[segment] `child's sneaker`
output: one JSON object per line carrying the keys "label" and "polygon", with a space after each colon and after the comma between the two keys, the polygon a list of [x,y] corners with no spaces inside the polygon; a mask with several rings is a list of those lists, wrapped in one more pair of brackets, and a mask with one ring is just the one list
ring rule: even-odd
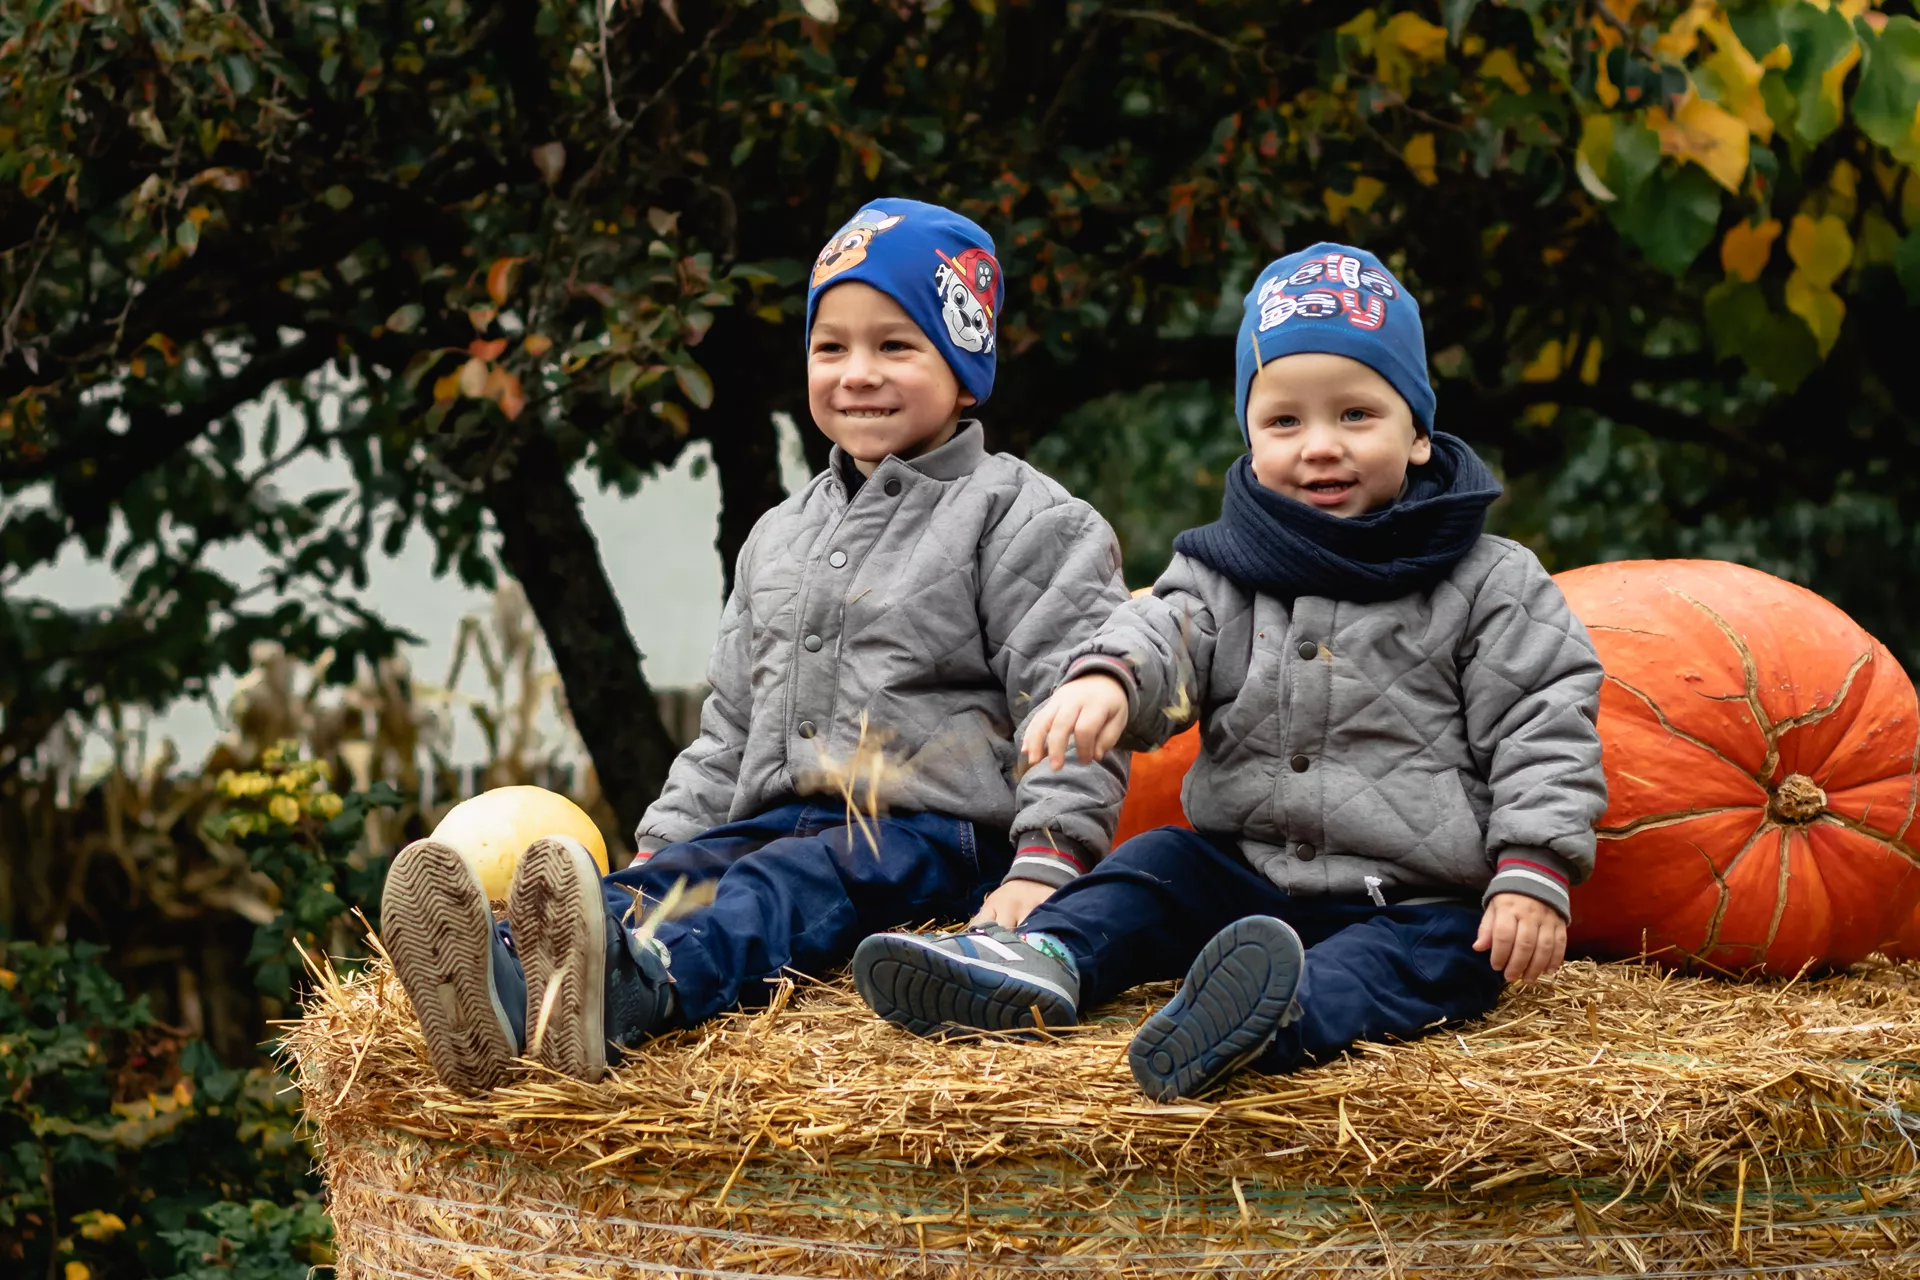
{"label": "child's sneaker", "polygon": [[865,938],[855,952],[853,967],[856,986],[863,999],[884,1019],[922,1037],[968,1030],[1004,1031],[1034,1028],[1036,1008],[1041,1022],[1051,1027],[1075,1023],[1080,985],[1063,948],[1045,935],[1016,933],[988,924],[955,935],[927,936],[910,933],[884,933]]}
{"label": "child's sneaker", "polygon": [[390,868],[382,894],[381,939],[419,1020],[432,1066],[443,1085],[463,1093],[479,1093],[506,1083],[522,1042],[524,990],[518,965],[497,934],[486,895],[476,874],[454,850],[431,840],[419,840],[403,849]]}
{"label": "child's sneaker", "polygon": [[1178,993],[1137,1032],[1129,1048],[1129,1066],[1143,1091],[1159,1102],[1195,1096],[1215,1086],[1263,1052],[1279,1030],[1299,1017],[1297,995],[1304,968],[1305,950],[1296,932],[1282,920],[1252,915],[1228,925],[1211,939],[1191,966]]}
{"label": "child's sneaker", "polygon": [[638,960],[631,954],[622,922],[613,916],[605,900],[598,868],[584,846],[571,838],[556,836],[536,840],[518,861],[506,909],[526,979],[526,1023],[530,1057],[556,1071],[591,1082],[600,1079],[608,1066],[608,1042],[627,1047],[670,1027],[675,1007],[671,981],[658,957],[650,951]]}

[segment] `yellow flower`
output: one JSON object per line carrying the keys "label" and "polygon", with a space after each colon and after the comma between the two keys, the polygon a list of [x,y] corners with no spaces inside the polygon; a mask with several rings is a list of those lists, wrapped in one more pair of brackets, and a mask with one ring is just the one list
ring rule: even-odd
{"label": "yellow flower", "polygon": [[312,803],[312,811],[323,819],[330,820],[338,816],[343,809],[343,800],[338,794],[327,792],[316,796]]}
{"label": "yellow flower", "polygon": [[267,804],[268,812],[275,820],[290,826],[299,820],[300,812],[298,803],[292,796],[280,795],[275,797]]}

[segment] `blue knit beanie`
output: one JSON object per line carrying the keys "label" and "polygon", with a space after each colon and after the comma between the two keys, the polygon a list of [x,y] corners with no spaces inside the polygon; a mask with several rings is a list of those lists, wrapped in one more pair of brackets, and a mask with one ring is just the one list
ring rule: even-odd
{"label": "blue knit beanie", "polygon": [[971,219],[935,205],[905,199],[879,199],[865,205],[826,243],[813,268],[807,302],[806,325],[808,344],[821,295],[828,287],[849,281],[862,281],[894,298],[935,345],[977,405],[986,403],[994,382],[997,324],[1004,293],[992,238]]}
{"label": "blue knit beanie", "polygon": [[1245,298],[1245,311],[1238,338],[1236,411],[1244,438],[1248,437],[1247,408],[1251,383],[1260,367],[1285,355],[1308,352],[1337,354],[1365,363],[1386,379],[1408,404],[1421,431],[1432,432],[1436,398],[1428,380],[1424,336],[1417,301],[1371,252],[1351,246],[1322,242],[1269,264],[1259,275]]}

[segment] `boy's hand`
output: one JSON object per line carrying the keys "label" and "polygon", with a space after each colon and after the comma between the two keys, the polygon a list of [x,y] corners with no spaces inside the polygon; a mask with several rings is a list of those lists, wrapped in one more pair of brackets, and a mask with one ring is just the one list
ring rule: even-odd
{"label": "boy's hand", "polygon": [[1120,681],[1110,675],[1094,673],[1071,680],[1059,687],[1031,719],[1022,742],[1022,752],[1029,767],[1046,757],[1056,771],[1065,765],[1068,738],[1072,738],[1078,760],[1084,763],[1094,763],[1115,746],[1126,726],[1128,711],[1128,695]]}
{"label": "boy's hand", "polygon": [[1038,881],[1015,879],[1002,884],[987,896],[980,910],[970,923],[976,925],[995,923],[1009,930],[1016,929],[1034,909],[1053,894],[1054,887]]}
{"label": "boy's hand", "polygon": [[1553,908],[1527,895],[1509,892],[1495,895],[1486,908],[1474,949],[1481,952],[1491,949],[1490,962],[1510,982],[1532,982],[1556,970],[1564,959],[1567,937],[1567,923]]}

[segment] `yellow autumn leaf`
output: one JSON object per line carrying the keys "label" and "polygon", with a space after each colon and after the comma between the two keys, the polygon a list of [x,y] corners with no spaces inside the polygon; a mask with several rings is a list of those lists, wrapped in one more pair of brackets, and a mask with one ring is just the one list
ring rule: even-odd
{"label": "yellow autumn leaf", "polygon": [[1817,284],[1797,269],[1789,278],[1784,289],[1784,298],[1787,309],[1802,319],[1814,335],[1820,353],[1823,358],[1837,341],[1845,313],[1845,304],[1831,288],[1823,284]]}
{"label": "yellow autumn leaf", "polygon": [[1361,176],[1355,179],[1352,193],[1344,195],[1328,187],[1323,192],[1323,201],[1327,209],[1330,221],[1337,223],[1344,221],[1350,210],[1367,211],[1387,189],[1383,181],[1369,176]]}
{"label": "yellow autumn leaf", "polygon": [[1694,5],[1673,22],[1654,42],[1654,50],[1669,62],[1680,63],[1695,51],[1701,29],[1718,13],[1718,7],[1712,0],[1695,0]]}
{"label": "yellow autumn leaf", "polygon": [[1590,386],[1596,384],[1599,377],[1604,350],[1603,344],[1599,338],[1595,337],[1588,342],[1582,364],[1578,375],[1582,383]]}
{"label": "yellow autumn leaf", "polygon": [[1434,185],[1437,181],[1436,163],[1437,159],[1434,133],[1428,132],[1414,135],[1403,148],[1402,156],[1418,182],[1424,185]]}
{"label": "yellow autumn leaf", "polygon": [[[1601,56],[1596,59],[1596,76],[1594,92],[1596,98],[1604,108],[1611,110],[1618,102],[1621,95],[1618,87],[1613,83],[1604,50],[1609,47],[1603,40]],[[1597,18],[1593,20],[1595,28],[1613,36],[1615,43],[1619,39],[1618,34],[1610,27],[1604,27]]]}
{"label": "yellow autumn leaf", "polygon": [[1788,232],[1787,245],[1789,256],[1796,265],[1795,275],[1818,287],[1827,287],[1842,274],[1850,263],[1853,255],[1852,239],[1843,220],[1831,215],[1815,218],[1800,214],[1795,216]]}
{"label": "yellow autumn leaf", "polygon": [[1530,83],[1521,70],[1511,50],[1504,48],[1496,48],[1487,54],[1478,67],[1477,74],[1479,78],[1499,80],[1519,95],[1530,92]]}
{"label": "yellow autumn leaf", "polygon": [[475,355],[463,364],[458,372],[458,387],[461,394],[473,398],[478,398],[483,394],[486,384],[488,369],[487,363]]}
{"label": "yellow autumn leaf", "polygon": [[1354,40],[1363,53],[1371,53],[1374,43],[1377,14],[1373,9],[1365,9],[1347,22],[1336,28],[1336,34],[1346,36]]}
{"label": "yellow autumn leaf", "polygon": [[1777,219],[1769,218],[1756,226],[1744,222],[1737,224],[1726,232],[1721,244],[1721,264],[1728,274],[1744,282],[1755,281],[1764,270],[1770,256],[1773,243],[1783,228]]}
{"label": "yellow autumn leaf", "polygon": [[1738,193],[1749,163],[1750,132],[1744,121],[1696,93],[1686,98],[1670,118],[1662,108],[1650,108],[1647,123],[1657,132],[1663,153],[1700,166],[1728,191]]}
{"label": "yellow autumn leaf", "polygon": [[1446,35],[1445,28],[1432,23],[1409,10],[1395,14],[1381,26],[1373,43],[1380,79],[1394,90],[1403,94],[1410,88],[1414,74],[1422,67],[1439,63],[1445,57]]}
{"label": "yellow autumn leaf", "polygon": [[1729,22],[1721,16],[1702,27],[1715,46],[1714,54],[1700,63],[1695,73],[1713,90],[1712,96],[1725,108],[1742,119],[1752,134],[1764,143],[1771,140],[1775,126],[1759,88],[1766,69],[1746,49],[1734,33]]}
{"label": "yellow autumn leaf", "polygon": [[1856,38],[1846,53],[1835,63],[1822,73],[1820,95],[1826,106],[1839,118],[1843,113],[1842,87],[1847,75],[1859,61],[1861,56],[1861,46]]}
{"label": "yellow autumn leaf", "polygon": [[1536,383],[1551,382],[1559,377],[1565,366],[1562,343],[1559,339],[1548,339],[1539,349],[1531,361],[1522,368],[1519,376],[1523,382]]}
{"label": "yellow autumn leaf", "polygon": [[1576,151],[1576,173],[1584,188],[1596,199],[1607,202],[1617,199],[1616,193],[1606,186],[1603,177],[1612,153],[1613,143],[1613,118],[1605,113],[1596,113],[1583,118],[1581,138]]}
{"label": "yellow autumn leaf", "polygon": [[75,1260],[70,1260],[64,1266],[64,1280],[90,1280],[91,1274],[90,1269],[82,1262]]}

